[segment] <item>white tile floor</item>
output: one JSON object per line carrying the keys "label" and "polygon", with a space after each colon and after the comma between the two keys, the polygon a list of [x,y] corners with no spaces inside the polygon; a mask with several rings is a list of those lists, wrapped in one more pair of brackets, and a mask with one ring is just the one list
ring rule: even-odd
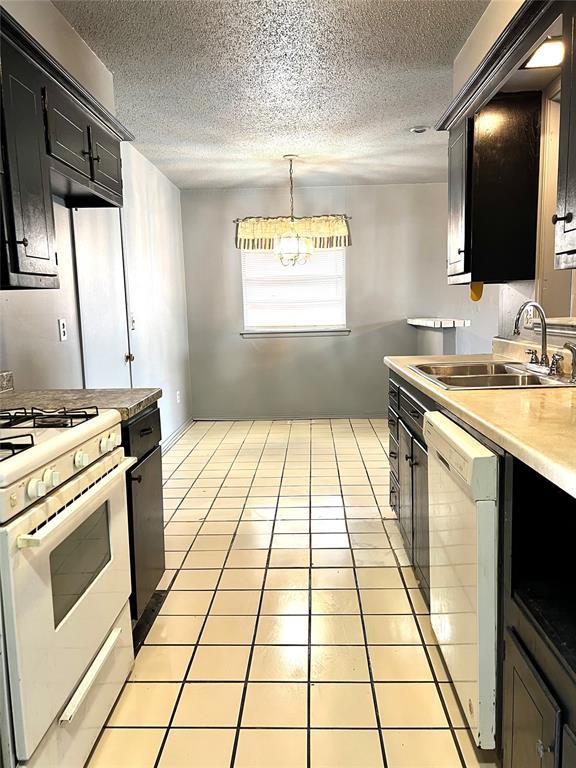
{"label": "white tile floor", "polygon": [[388,500],[389,477],[386,421],[343,420],[202,422],[194,424],[164,457],[167,570],[161,587],[170,591],[89,764],[91,768],[432,768],[490,768],[491,760],[478,758],[451,690]]}

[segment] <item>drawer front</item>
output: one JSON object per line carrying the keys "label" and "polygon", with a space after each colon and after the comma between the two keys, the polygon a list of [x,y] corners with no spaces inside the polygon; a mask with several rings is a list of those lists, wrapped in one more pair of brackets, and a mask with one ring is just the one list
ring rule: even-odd
{"label": "drawer front", "polygon": [[388,425],[390,434],[394,437],[397,442],[398,438],[398,415],[392,408],[388,408]]}
{"label": "drawer front", "polygon": [[133,456],[140,459],[152,450],[159,444],[161,437],[160,412],[157,407],[152,410],[144,413],[136,417],[125,425],[123,425],[122,432],[124,446],[128,455]]}
{"label": "drawer front", "polygon": [[400,409],[399,408],[399,399],[400,393],[399,388],[393,381],[389,381],[389,405],[396,410]]}
{"label": "drawer front", "polygon": [[395,478],[398,478],[399,460],[399,450],[398,443],[390,433],[389,442],[389,458],[390,468],[392,473]]}
{"label": "drawer front", "polygon": [[400,393],[400,415],[407,425],[418,430],[419,434],[421,435],[423,429],[425,408],[413,398],[402,390]]}

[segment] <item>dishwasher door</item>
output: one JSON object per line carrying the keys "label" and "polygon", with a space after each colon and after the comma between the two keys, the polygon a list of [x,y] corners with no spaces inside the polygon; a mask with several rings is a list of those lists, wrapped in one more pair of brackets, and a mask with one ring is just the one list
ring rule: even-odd
{"label": "dishwasher door", "polygon": [[430,557],[430,587],[431,623],[462,708],[466,716],[476,743],[482,750],[495,748],[497,608],[497,513],[498,457],[442,414],[434,412],[427,414],[424,432],[429,452],[428,466]]}

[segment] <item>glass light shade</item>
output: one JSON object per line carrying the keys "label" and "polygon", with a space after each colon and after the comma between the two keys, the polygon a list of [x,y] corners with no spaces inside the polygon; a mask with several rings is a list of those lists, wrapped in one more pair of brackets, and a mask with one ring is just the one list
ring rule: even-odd
{"label": "glass light shade", "polygon": [[311,238],[300,237],[298,234],[291,233],[287,233],[282,235],[275,240],[275,246],[274,250],[280,261],[284,266],[307,263],[313,251],[313,243]]}
{"label": "glass light shade", "polygon": [[554,39],[548,39],[541,44],[524,65],[526,69],[537,68],[556,67],[562,63],[564,56],[564,45],[562,40]]}

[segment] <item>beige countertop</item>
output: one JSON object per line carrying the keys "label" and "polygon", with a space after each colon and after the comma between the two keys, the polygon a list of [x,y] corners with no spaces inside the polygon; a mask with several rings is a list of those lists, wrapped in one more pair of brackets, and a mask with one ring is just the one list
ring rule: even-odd
{"label": "beige countertop", "polygon": [[576,498],[576,388],[546,388],[503,390],[447,390],[417,374],[407,366],[418,364],[445,361],[503,360],[502,355],[469,355],[465,356],[418,356],[386,357],[384,361],[389,368],[495,443]]}
{"label": "beige countertop", "polygon": [[56,389],[34,390],[13,390],[0,393],[0,410],[14,409],[18,407],[55,409],[63,407],[74,407],[79,408],[93,406],[103,409],[107,408],[119,410],[123,421],[127,420],[140,412],[161,398],[162,390],[158,388],[136,388],[132,389]]}

